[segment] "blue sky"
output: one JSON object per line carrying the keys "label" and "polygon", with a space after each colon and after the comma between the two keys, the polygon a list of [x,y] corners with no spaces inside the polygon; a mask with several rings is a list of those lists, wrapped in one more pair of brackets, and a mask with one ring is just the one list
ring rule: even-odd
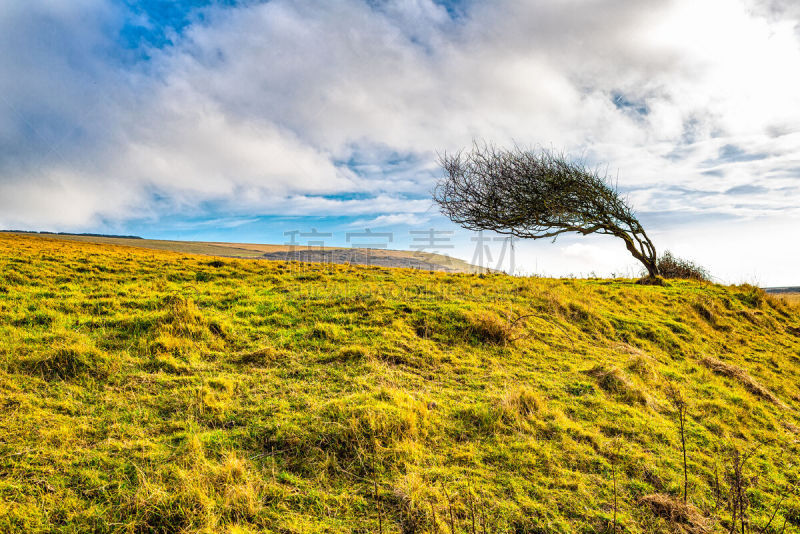
{"label": "blue sky", "polygon": [[[458,150],[478,138],[503,144],[556,147],[605,167],[636,207],[657,245],[707,265],[720,281],[776,285],[800,283],[800,247],[796,247],[800,221],[800,6],[788,0],[682,0],[629,2],[617,0],[435,2],[431,0],[253,1],[216,0],[190,1],[31,0],[0,5],[0,228],[140,234],[146,237],[283,243],[285,231],[330,232],[330,244],[347,245],[346,234],[367,229],[393,233],[392,248],[408,248],[416,230],[455,231],[451,253],[470,260],[475,252],[474,236],[454,227],[434,210],[428,195],[438,174],[436,152]],[[635,273],[639,268],[614,239],[590,237],[516,244],[517,271],[550,275]]]}

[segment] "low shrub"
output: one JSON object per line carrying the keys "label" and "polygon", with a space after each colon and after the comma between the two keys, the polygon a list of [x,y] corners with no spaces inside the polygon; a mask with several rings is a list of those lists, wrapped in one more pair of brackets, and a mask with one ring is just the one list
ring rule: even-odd
{"label": "low shrub", "polygon": [[686,279],[702,281],[710,281],[711,275],[705,268],[685,259],[673,255],[670,251],[666,251],[662,256],[658,258],[657,264],[660,275],[665,278],[672,279]]}

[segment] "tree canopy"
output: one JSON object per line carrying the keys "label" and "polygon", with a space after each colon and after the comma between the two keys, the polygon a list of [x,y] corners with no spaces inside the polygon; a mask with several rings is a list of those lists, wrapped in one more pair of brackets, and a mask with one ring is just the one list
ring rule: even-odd
{"label": "tree canopy", "polygon": [[547,150],[498,149],[492,146],[475,144],[471,151],[441,156],[440,163],[446,174],[436,185],[433,195],[442,212],[454,222],[469,230],[485,230],[527,239],[555,238],[564,233],[612,235],[624,241],[627,250],[644,265],[651,277],[659,274],[655,247],[630,206],[604,174],[589,168],[581,161],[569,159],[565,154]]}

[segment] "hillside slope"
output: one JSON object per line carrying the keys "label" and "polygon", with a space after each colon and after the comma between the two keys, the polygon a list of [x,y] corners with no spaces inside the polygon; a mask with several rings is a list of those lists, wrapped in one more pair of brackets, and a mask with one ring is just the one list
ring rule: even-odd
{"label": "hillside slope", "polygon": [[[115,245],[182,253],[199,254],[233,258],[306,261],[328,263],[385,266],[460,273],[490,272],[494,270],[484,267],[479,267],[457,258],[431,252],[369,248],[338,248],[334,247],[240,243],[161,240],[94,235],[50,234],[43,234],[39,236],[49,239],[98,244]],[[31,237],[31,234],[2,231],[0,235]]]}
{"label": "hillside slope", "polygon": [[[753,533],[770,523],[765,532],[800,532],[800,504],[791,489],[799,476],[800,391],[800,310],[754,289],[672,281],[667,287],[638,286],[629,280],[551,280],[215,258],[25,236],[0,236],[0,532],[604,532],[616,526],[619,532],[727,532],[730,498],[740,495]],[[680,433],[671,389],[685,400],[689,506],[682,505],[683,474]],[[747,457],[735,489],[735,449]]]}

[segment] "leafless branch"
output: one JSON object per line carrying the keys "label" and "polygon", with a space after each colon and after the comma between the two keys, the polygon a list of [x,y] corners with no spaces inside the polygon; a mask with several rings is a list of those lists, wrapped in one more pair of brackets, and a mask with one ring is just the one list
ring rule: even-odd
{"label": "leafless branch", "polygon": [[656,250],[628,203],[610,183],[606,175],[591,169],[581,162],[570,160],[566,155],[547,150],[528,151],[517,148],[506,150],[485,144],[474,143],[471,151],[439,156],[446,176],[438,182],[433,195],[443,214],[466,229],[478,231],[485,230],[526,239],[557,238],[560,234],[569,233],[611,235],[623,240],[628,251],[645,266],[651,276],[658,276]]}

